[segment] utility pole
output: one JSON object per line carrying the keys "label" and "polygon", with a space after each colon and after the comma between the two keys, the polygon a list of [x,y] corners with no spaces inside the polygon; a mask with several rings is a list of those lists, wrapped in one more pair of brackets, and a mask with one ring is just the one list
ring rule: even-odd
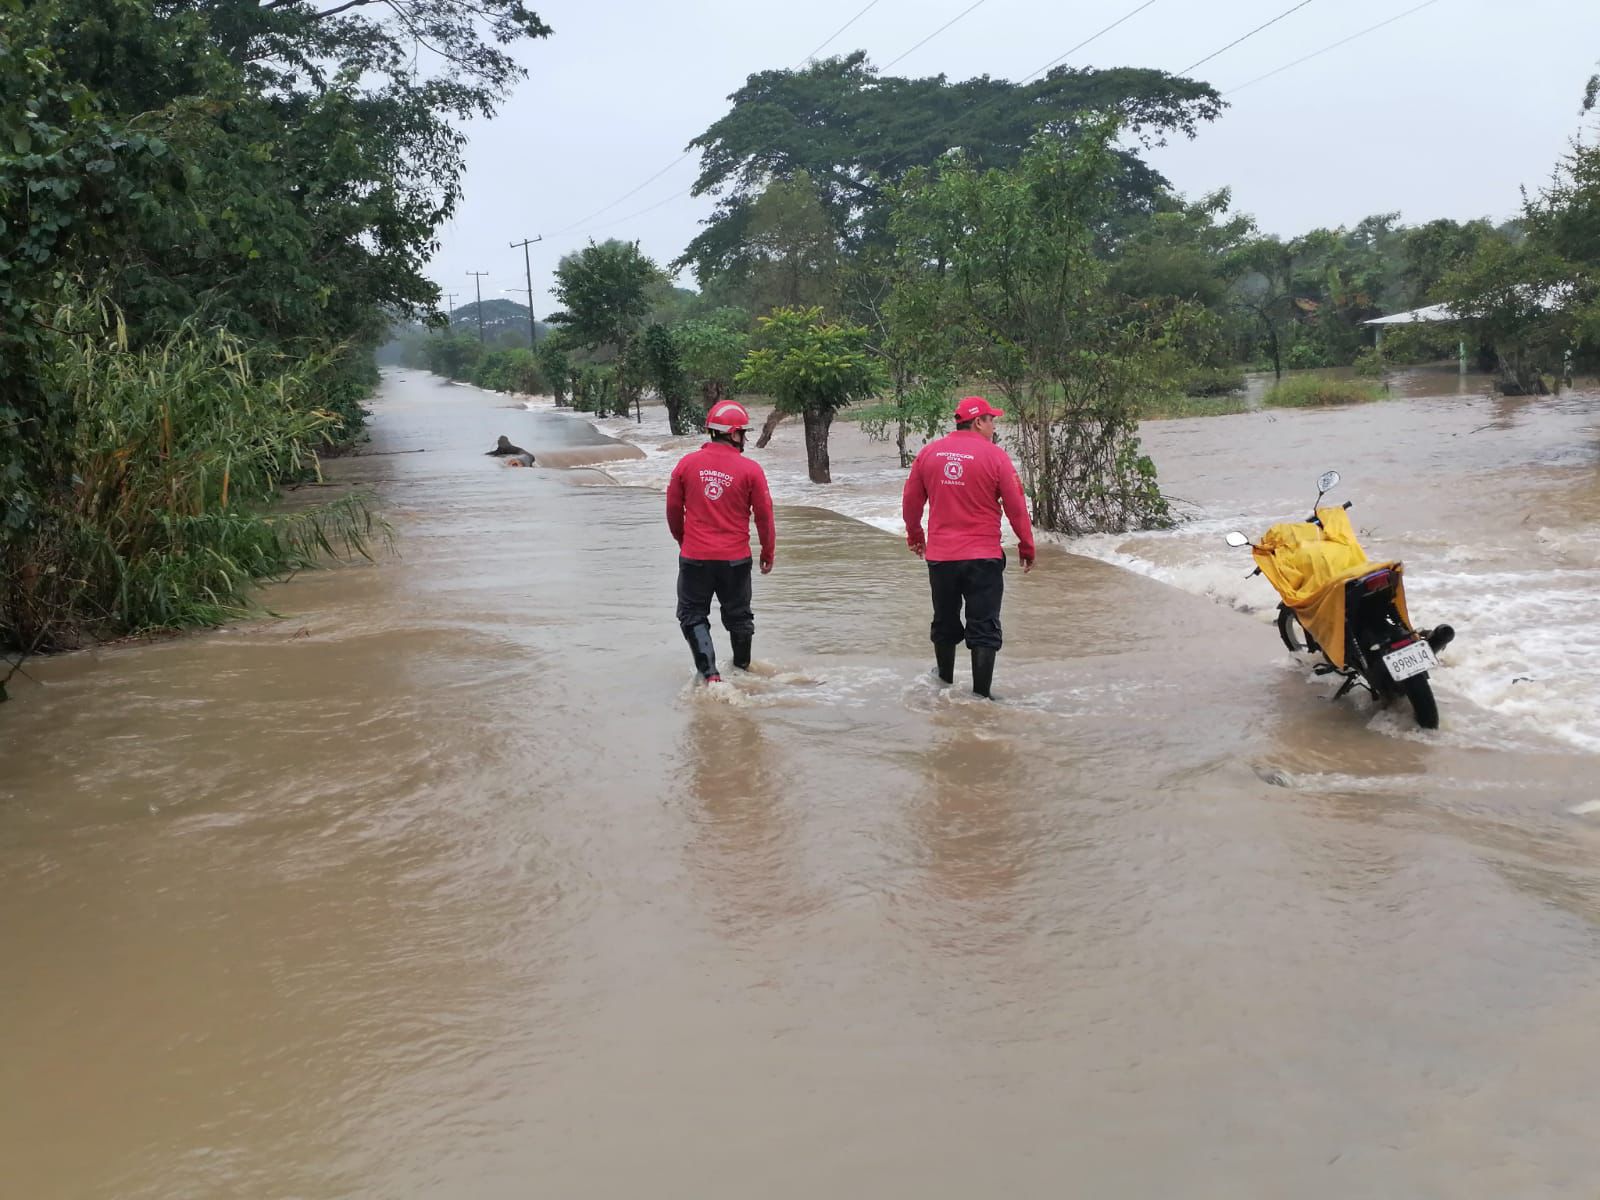
{"label": "utility pole", "polygon": [[467,275],[475,277],[476,297],[476,311],[478,327],[481,345],[485,339],[481,303],[481,278],[489,272],[469,271]]}
{"label": "utility pole", "polygon": [[528,303],[528,315],[530,330],[530,346],[536,349],[537,343],[537,329],[534,314],[531,281],[531,268],[528,248],[530,244],[542,241],[542,235],[531,239],[526,239],[519,243],[515,242],[510,244],[510,248],[524,248]]}
{"label": "utility pole", "polygon": [[447,306],[445,314],[447,318],[447,331],[453,327],[452,319],[454,308],[453,301],[457,293],[444,293],[447,300]]}

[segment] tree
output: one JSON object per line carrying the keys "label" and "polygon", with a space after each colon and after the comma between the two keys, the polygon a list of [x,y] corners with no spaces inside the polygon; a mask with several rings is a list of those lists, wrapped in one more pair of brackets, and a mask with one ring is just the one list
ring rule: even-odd
{"label": "tree", "polygon": [[907,441],[913,434],[927,441],[947,424],[952,407],[951,399],[957,383],[950,347],[932,312],[916,311],[933,293],[910,286],[923,265],[913,265],[874,245],[854,257],[846,273],[844,291],[851,312],[859,313],[869,330],[869,348],[882,365],[888,378],[889,396],[860,413],[860,427],[873,440],[887,440],[892,428],[901,467],[908,468],[915,457]]}
{"label": "tree", "polygon": [[1515,243],[1496,238],[1482,239],[1471,256],[1446,274],[1436,291],[1481,339],[1493,346],[1499,367],[1501,390],[1513,395],[1546,392],[1546,378],[1564,375],[1566,355],[1600,343],[1600,172],[1600,148],[1575,145],[1544,189],[1524,200],[1522,222],[1526,237]]}
{"label": "tree", "polygon": [[820,307],[805,308],[781,308],[760,319],[754,343],[736,380],[747,388],[772,395],[780,408],[803,416],[809,473],[812,483],[831,483],[827,438],[835,414],[841,407],[872,395],[882,384],[881,372],[865,348],[868,332],[864,327],[827,323]]}
{"label": "tree", "polygon": [[1420,307],[1432,302],[1439,286],[1448,274],[1471,258],[1481,243],[1491,238],[1502,237],[1489,221],[1481,219],[1460,223],[1450,219],[1437,219],[1403,231],[1398,274],[1400,289],[1397,306],[1405,309]]}
{"label": "tree", "polygon": [[654,322],[644,330],[641,346],[650,381],[666,408],[671,432],[675,435],[681,435],[691,430],[686,409],[692,387],[683,367],[673,335],[666,327]]}
{"label": "tree", "polygon": [[427,370],[448,379],[463,381],[470,379],[486,353],[484,347],[475,334],[444,332],[429,339],[425,348]]}
{"label": "tree", "polygon": [[1136,299],[1153,300],[1174,297],[1219,310],[1226,305],[1230,288],[1246,266],[1237,255],[1254,233],[1254,221],[1246,215],[1227,216],[1232,195],[1225,188],[1189,203],[1173,193],[1160,193],[1151,212],[1133,214],[1122,219],[1107,253],[1110,264],[1109,285],[1115,290]]}
{"label": "tree", "polygon": [[551,336],[543,339],[539,344],[535,354],[547,384],[557,405],[565,405],[568,396],[571,367],[565,347],[558,338]]}
{"label": "tree", "polygon": [[1258,320],[1266,338],[1266,346],[1276,379],[1281,380],[1283,367],[1285,327],[1296,311],[1292,282],[1296,248],[1273,234],[1248,240],[1235,251],[1232,260],[1237,279],[1235,295],[1237,305]]}
{"label": "tree", "polygon": [[616,406],[624,415],[630,403],[637,407],[648,372],[636,341],[652,307],[663,299],[658,288],[664,277],[658,266],[640,251],[638,244],[611,239],[563,257],[557,266],[554,292],[564,309],[548,318],[562,329],[562,337],[570,345],[596,352],[612,366],[608,385],[615,387]]}
{"label": "tree", "polygon": [[653,302],[651,287],[662,279],[658,266],[640,251],[637,243],[609,240],[564,256],[557,266],[554,293],[564,309],[549,318],[552,323],[562,326],[563,337],[575,347],[608,350],[619,359],[641,328]]}
{"label": "tree", "polygon": [[532,350],[525,346],[516,346],[511,348],[494,350],[485,355],[471,372],[471,383],[486,390],[535,395],[544,392],[546,383],[539,361]]}
{"label": "tree", "polygon": [[1107,286],[1108,265],[1096,253],[1096,237],[1117,204],[1118,161],[1112,146],[1119,125],[1107,119],[1071,140],[1040,136],[1015,170],[982,170],[954,155],[936,172],[914,173],[898,198],[891,221],[906,274],[896,287],[896,309],[920,336],[942,335],[958,375],[993,386],[1007,398],[1036,520],[1042,527],[1075,534],[1165,524],[1169,518],[1150,461],[1139,452],[1136,428],[1139,401],[1146,393],[1170,387],[1186,363],[1178,352],[1197,307],[1168,299],[1161,304],[1125,301]]}
{"label": "tree", "polygon": [[897,373],[891,369],[892,396],[886,401],[861,411],[859,421],[862,430],[872,440],[887,441],[893,432],[901,468],[909,468],[915,457],[908,444],[908,438],[914,435],[926,442],[947,428],[951,419],[957,382],[951,375],[910,376]]}
{"label": "tree", "polygon": [[[43,350],[45,336],[85,339],[73,353],[93,351],[113,327],[119,354],[182,344],[172,332],[189,319],[227,332],[287,373],[304,363],[318,378],[292,394],[332,417],[318,429],[347,441],[360,430],[360,402],[376,380],[370,354],[395,319],[431,307],[438,292],[422,275],[437,230],[459,201],[465,118],[489,116],[523,71],[513,58],[513,42],[550,32],[519,0],[409,0],[405,3],[211,0],[0,0],[0,387],[0,488],[7,518],[0,528],[0,576],[32,560],[71,518],[80,422],[96,418],[93,394],[66,405],[48,382],[60,345]],[[232,415],[204,405],[184,408],[223,426]]]}
{"label": "tree", "polygon": [[[1500,369],[1502,390],[1516,395],[1546,391],[1545,376],[1562,377],[1567,356],[1600,346],[1600,146],[1576,140],[1554,170],[1551,181],[1535,194],[1525,194],[1518,226],[1523,235],[1517,242],[1494,237],[1479,240],[1472,255],[1446,274],[1436,291],[1482,339],[1493,344]],[[1583,94],[1584,111],[1592,110],[1599,86],[1593,78]]]}
{"label": "tree", "polygon": [[705,408],[729,396],[749,346],[749,337],[746,331],[749,321],[747,313],[741,309],[723,306],[702,317],[688,320],[673,328],[671,332],[682,368],[691,383],[699,388]]}
{"label": "tree", "polygon": [[[1061,66],[1028,85],[984,77],[953,83],[940,76],[913,79],[881,75],[859,53],[819,60],[801,69],[760,71],[729,97],[731,109],[689,144],[701,151],[701,171],[692,190],[718,195],[718,209],[678,262],[693,265],[702,285],[735,266],[751,234],[756,198],[775,180],[808,179],[838,239],[849,249],[884,233],[885,200],[909,170],[931,167],[956,146],[977,166],[1014,166],[1034,134],[1043,131],[1071,139],[1097,113],[1118,113],[1127,131],[1147,146],[1174,134],[1193,137],[1199,125],[1221,113],[1222,100],[1210,85],[1147,69],[1080,70]],[[1112,151],[1118,187],[1127,208],[1147,207],[1163,181],[1131,148]]]}
{"label": "tree", "polygon": [[744,236],[724,265],[722,275],[715,280],[718,293],[754,313],[763,314],[776,307],[826,307],[835,301],[841,259],[837,236],[809,176],[802,171],[792,179],[773,179],[750,205]]}

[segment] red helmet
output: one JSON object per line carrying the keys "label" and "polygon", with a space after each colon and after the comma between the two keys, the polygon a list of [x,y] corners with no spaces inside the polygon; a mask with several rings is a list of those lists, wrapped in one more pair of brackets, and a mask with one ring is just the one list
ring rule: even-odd
{"label": "red helmet", "polygon": [[712,406],[706,417],[706,429],[723,433],[747,429],[751,426],[748,411],[738,402],[730,400],[722,400]]}

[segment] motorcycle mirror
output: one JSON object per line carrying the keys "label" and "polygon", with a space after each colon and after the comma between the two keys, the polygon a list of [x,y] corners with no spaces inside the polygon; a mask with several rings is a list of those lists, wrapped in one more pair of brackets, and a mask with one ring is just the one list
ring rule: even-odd
{"label": "motorcycle mirror", "polygon": [[1241,532],[1236,530],[1228,533],[1225,538],[1226,543],[1230,546],[1235,548],[1246,546],[1250,544],[1249,540],[1246,535]]}
{"label": "motorcycle mirror", "polygon": [[1326,494],[1339,484],[1341,477],[1337,470],[1330,470],[1323,473],[1318,479],[1319,494]]}

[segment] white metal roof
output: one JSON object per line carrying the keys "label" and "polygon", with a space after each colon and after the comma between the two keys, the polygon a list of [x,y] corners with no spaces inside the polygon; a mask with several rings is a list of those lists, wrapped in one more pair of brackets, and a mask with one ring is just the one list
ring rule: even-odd
{"label": "white metal roof", "polygon": [[1419,323],[1433,323],[1459,320],[1468,315],[1464,313],[1457,314],[1449,304],[1437,304],[1364,321],[1362,325],[1395,325]]}
{"label": "white metal roof", "polygon": [[[1365,321],[1362,325],[1397,325],[1419,323],[1440,323],[1473,319],[1478,314],[1471,309],[1455,308],[1447,303],[1428,306]],[[1574,293],[1574,283],[1566,282],[1540,287],[1527,284],[1515,285],[1512,289],[1524,302],[1539,310],[1559,309],[1566,305]]]}

